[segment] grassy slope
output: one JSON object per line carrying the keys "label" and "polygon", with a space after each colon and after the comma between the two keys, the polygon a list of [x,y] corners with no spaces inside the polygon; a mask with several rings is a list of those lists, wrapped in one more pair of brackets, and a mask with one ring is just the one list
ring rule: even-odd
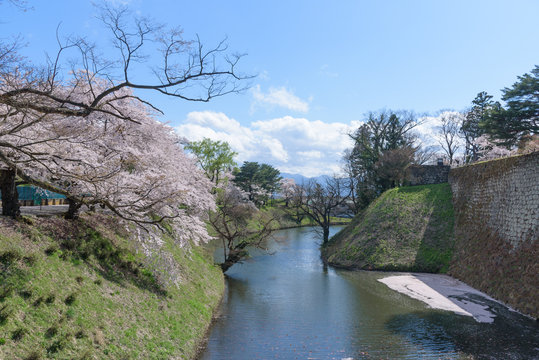
{"label": "grassy slope", "polygon": [[212,263],[204,250],[195,246],[188,250],[178,248],[169,237],[164,236],[165,250],[171,254],[180,270],[181,280],[178,286],[163,287],[143,264],[143,256],[130,248],[126,232],[122,233],[110,218],[86,215],[80,221],[72,223],[59,219],[30,219],[31,224],[15,223],[0,218],[0,359],[38,359],[43,358],[66,359],[170,359],[186,359],[194,357],[198,346],[211,320],[213,310],[218,303],[223,289],[222,273]]}
{"label": "grassy slope", "polygon": [[385,192],[366,209],[353,219],[352,223],[332,238],[327,246],[322,249],[322,256],[329,264],[345,267],[368,269],[437,272],[446,272],[452,255],[454,238],[453,232],[454,218],[450,185],[442,184],[395,188]]}

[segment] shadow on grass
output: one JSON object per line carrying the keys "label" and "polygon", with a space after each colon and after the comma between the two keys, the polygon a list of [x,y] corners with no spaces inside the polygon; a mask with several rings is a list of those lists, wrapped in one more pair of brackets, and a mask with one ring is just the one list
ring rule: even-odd
{"label": "shadow on grass", "polygon": [[[16,251],[12,250],[8,250],[0,253],[0,304],[4,302],[8,298],[15,293],[22,291],[23,293],[27,291],[25,287],[26,285],[32,278],[29,271],[18,266],[18,260],[23,257]],[[0,306],[0,325],[6,322],[8,316],[5,307]]]}
{"label": "shadow on grass", "polygon": [[454,240],[454,213],[450,185],[446,183],[445,184],[431,185],[427,188],[422,186],[399,188],[398,192],[411,193],[418,193],[423,191],[427,191],[424,201],[425,207],[429,209],[428,213],[422,216],[428,216],[428,222],[420,242],[419,248],[416,254],[412,271],[437,273],[440,272],[444,273],[448,270],[453,252]]}
{"label": "shadow on grass", "polygon": [[454,349],[466,355],[479,359],[539,359],[539,324],[535,321],[517,313],[511,311],[499,304],[486,299],[481,298],[496,315],[494,323],[480,323],[467,316],[460,316],[446,311],[428,311],[397,315],[391,318],[386,324],[387,329],[403,337],[416,346],[442,352],[452,345]]}
{"label": "shadow on grass", "polygon": [[76,265],[83,262],[107,280],[111,281],[123,286],[127,281],[142,289],[150,291],[161,296],[167,296],[166,289],[159,283],[151,271],[145,268],[143,264],[137,260],[132,252],[126,249],[119,247],[98,231],[88,226],[78,219],[77,223],[73,223],[70,234],[61,238],[50,236],[56,241],[58,249],[50,248],[45,251],[49,256],[58,251],[60,258],[66,261],[69,261]]}

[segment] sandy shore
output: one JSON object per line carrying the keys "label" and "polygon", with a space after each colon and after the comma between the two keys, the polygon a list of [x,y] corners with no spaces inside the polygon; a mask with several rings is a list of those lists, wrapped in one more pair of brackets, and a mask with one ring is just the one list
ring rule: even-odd
{"label": "sandy shore", "polygon": [[394,290],[426,303],[432,308],[450,311],[462,315],[473,317],[476,321],[481,322],[490,323],[494,321],[495,315],[485,303],[481,299],[496,301],[487,295],[447,275],[418,273],[411,273],[386,277],[378,280]]}

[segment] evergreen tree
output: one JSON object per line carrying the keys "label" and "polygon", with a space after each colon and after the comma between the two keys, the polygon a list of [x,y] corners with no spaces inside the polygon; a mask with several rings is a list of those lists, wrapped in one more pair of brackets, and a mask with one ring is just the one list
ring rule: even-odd
{"label": "evergreen tree", "polygon": [[488,113],[493,107],[495,103],[492,100],[493,97],[484,91],[477,94],[476,98],[472,102],[473,106],[467,113],[460,130],[465,140],[465,154],[466,162],[477,161],[480,154],[480,148],[476,141],[484,132],[479,123],[484,122]]}
{"label": "evergreen tree", "polygon": [[491,138],[498,144],[509,148],[517,143],[525,136],[534,135],[539,133],[539,67],[537,64],[534,69],[529,73],[518,77],[518,81],[513,84],[511,88],[504,88],[502,99],[506,104],[505,108],[499,104],[495,104],[488,112],[487,115],[480,125]]}
{"label": "evergreen tree", "polygon": [[253,201],[258,206],[267,202],[267,201],[279,188],[279,183],[281,179],[279,170],[267,164],[259,164],[256,162],[251,162],[245,161],[241,167],[234,172],[234,182],[238,187],[249,195],[249,200]]}

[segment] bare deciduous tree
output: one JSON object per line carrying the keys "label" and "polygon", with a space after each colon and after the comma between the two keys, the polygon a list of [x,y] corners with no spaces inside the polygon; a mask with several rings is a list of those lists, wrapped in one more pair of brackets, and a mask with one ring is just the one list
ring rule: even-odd
{"label": "bare deciduous tree", "polygon": [[331,217],[335,215],[335,210],[344,204],[350,197],[350,192],[345,183],[345,179],[334,176],[329,178],[323,183],[318,182],[314,180],[310,180],[307,184],[302,185],[304,196],[304,200],[301,206],[302,210],[321,228],[322,234],[323,244],[327,243],[329,239],[329,230],[331,222]]}
{"label": "bare deciduous tree", "polygon": [[436,152],[436,147],[434,146],[421,146],[416,150],[413,163],[418,165],[422,165],[427,164],[434,161],[438,156]]}
{"label": "bare deciduous tree", "polygon": [[460,146],[461,140],[459,137],[461,127],[464,117],[461,113],[456,112],[444,111],[440,116],[441,122],[442,124],[439,131],[437,135],[437,139],[440,145],[447,156],[450,164],[453,164],[456,152],[457,152]]}
{"label": "bare deciduous tree", "polygon": [[[99,55],[96,46],[87,42],[84,38],[69,38],[63,41],[58,37],[59,49],[54,57],[50,59],[44,68],[35,67],[14,56],[13,51],[9,52],[10,60],[0,68],[0,103],[21,110],[31,110],[40,114],[57,114],[67,116],[87,116],[93,112],[111,113],[104,105],[113,106],[115,102],[124,98],[125,94],[114,96],[118,91],[124,88],[156,91],[162,94],[190,101],[206,102],[215,97],[243,90],[240,81],[248,78],[237,74],[236,66],[243,55],[235,54],[227,54],[228,47],[224,40],[211,49],[205,49],[199,38],[192,40],[183,39],[181,30],[175,29],[166,31],[163,26],[151,22],[143,18],[135,19],[133,26],[127,26],[125,19],[128,12],[125,8],[116,8],[104,7],[101,13],[101,20],[110,31],[117,54],[117,59],[106,59]],[[135,72],[139,73],[142,65],[154,58],[143,51],[153,54],[158,52],[162,65],[148,67],[153,76],[153,81],[138,81]],[[65,92],[66,86],[74,92],[79,88],[90,87],[88,99],[83,102],[71,97],[71,92]],[[106,85],[98,89],[92,87],[96,78],[106,79]],[[135,94],[131,94],[130,97],[159,110]],[[68,63],[63,59],[70,55],[77,55],[78,62],[70,58]],[[132,120],[128,115],[115,113],[126,120]],[[150,44],[159,44],[155,49]],[[16,59],[17,63],[11,63]]]}
{"label": "bare deciduous tree", "polygon": [[215,211],[210,214],[209,222],[217,237],[221,240],[223,248],[223,263],[220,264],[222,271],[225,272],[232,266],[248,257],[248,247],[252,247],[263,248],[264,243],[276,229],[277,218],[270,213],[264,213],[258,210],[254,204],[248,200],[248,195],[244,192],[232,184],[228,184],[227,187],[220,192],[217,199],[218,207]]}

